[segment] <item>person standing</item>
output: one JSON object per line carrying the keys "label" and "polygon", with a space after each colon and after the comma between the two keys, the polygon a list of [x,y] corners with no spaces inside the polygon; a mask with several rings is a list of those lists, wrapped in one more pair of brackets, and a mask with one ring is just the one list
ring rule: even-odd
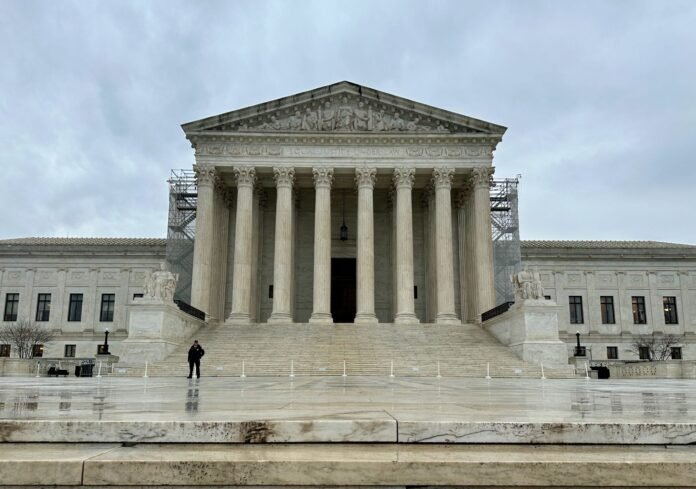
{"label": "person standing", "polygon": [[197,378],[200,378],[200,359],[204,356],[205,352],[196,339],[194,341],[188,352],[188,361],[190,369],[189,372],[188,379],[192,379],[194,364],[196,368],[196,374]]}

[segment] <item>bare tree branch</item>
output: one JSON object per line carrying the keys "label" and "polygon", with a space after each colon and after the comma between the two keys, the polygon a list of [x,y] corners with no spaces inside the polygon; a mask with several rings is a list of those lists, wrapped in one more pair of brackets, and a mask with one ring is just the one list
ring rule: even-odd
{"label": "bare tree branch", "polygon": [[640,356],[642,349],[647,349],[649,356],[648,360],[651,361],[655,360],[660,361],[668,360],[671,356],[672,351],[671,348],[679,343],[679,338],[674,335],[657,335],[654,333],[650,335],[642,335],[635,337],[629,349],[632,352]]}
{"label": "bare tree branch", "polygon": [[53,338],[53,334],[50,330],[43,326],[26,319],[20,319],[13,323],[0,327],[0,343],[11,345],[15,350],[19,358],[33,358],[33,346],[40,344],[44,344]]}

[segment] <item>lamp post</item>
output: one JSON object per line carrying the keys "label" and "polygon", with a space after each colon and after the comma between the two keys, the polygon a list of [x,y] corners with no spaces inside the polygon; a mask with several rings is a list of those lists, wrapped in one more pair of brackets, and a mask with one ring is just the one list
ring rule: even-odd
{"label": "lamp post", "polygon": [[577,344],[575,350],[575,356],[585,356],[585,351],[584,347],[581,347],[580,342],[580,335],[579,331],[576,331],[576,340]]}
{"label": "lamp post", "polygon": [[109,355],[108,340],[109,331],[107,327],[104,332],[105,336],[104,344],[103,345],[99,345],[98,352],[100,354]]}

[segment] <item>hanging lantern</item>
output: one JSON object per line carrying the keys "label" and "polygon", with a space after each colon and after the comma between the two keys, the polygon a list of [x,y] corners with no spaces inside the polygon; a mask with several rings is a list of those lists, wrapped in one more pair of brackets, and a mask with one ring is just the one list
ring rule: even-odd
{"label": "hanging lantern", "polygon": [[343,209],[342,210],[343,220],[342,224],[340,228],[340,240],[345,242],[348,238],[348,229],[345,223],[345,195],[343,190],[342,195],[342,205]]}

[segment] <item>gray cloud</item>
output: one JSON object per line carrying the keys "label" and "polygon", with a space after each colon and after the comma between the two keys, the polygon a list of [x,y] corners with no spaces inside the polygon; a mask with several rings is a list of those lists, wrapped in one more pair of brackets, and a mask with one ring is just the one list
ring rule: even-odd
{"label": "gray cloud", "polygon": [[171,168],[191,167],[193,154],[178,124],[346,79],[412,99],[508,126],[509,130],[496,155],[497,176],[522,174],[521,199],[522,235],[528,239],[656,239],[696,243],[696,228],[690,224],[696,131],[696,4],[692,2],[486,2],[440,1],[356,2],[162,1],[48,2],[19,0],[0,2],[0,41],[6,48],[0,78],[0,141],[2,237],[38,235],[162,236],[166,233],[167,190],[165,181]]}

